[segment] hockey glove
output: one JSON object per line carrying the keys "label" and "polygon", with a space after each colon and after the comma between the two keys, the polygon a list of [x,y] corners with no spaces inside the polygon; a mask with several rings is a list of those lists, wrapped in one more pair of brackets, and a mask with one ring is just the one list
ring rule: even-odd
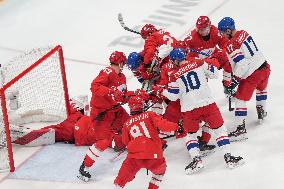
{"label": "hockey glove", "polygon": [[235,96],[236,92],[236,88],[239,84],[240,79],[236,77],[233,77],[231,82],[227,88],[228,93],[232,96]]}
{"label": "hockey glove", "polygon": [[181,118],[178,122],[178,129],[176,131],[179,135],[184,133],[183,125],[183,121]]}
{"label": "hockey glove", "polygon": [[123,102],[125,97],[124,93],[119,90],[115,87],[111,87],[109,90],[109,94],[112,98],[114,101],[119,102]]}
{"label": "hockey glove", "polygon": [[135,92],[136,96],[138,96],[144,100],[144,101],[148,101],[150,99],[150,95],[145,91],[141,89],[137,89]]}
{"label": "hockey glove", "polygon": [[218,59],[214,58],[205,58],[204,60],[207,64],[212,65],[217,68],[218,68],[219,70],[220,66]]}
{"label": "hockey glove", "polygon": [[165,89],[161,87],[156,85],[153,85],[152,88],[152,94],[154,94],[157,98],[162,99],[164,99],[164,95],[163,97],[162,93],[164,90]]}

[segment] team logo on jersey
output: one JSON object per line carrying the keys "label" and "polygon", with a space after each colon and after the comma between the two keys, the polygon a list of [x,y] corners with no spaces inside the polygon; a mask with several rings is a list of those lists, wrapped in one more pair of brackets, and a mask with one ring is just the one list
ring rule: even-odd
{"label": "team logo on jersey", "polygon": [[113,70],[109,68],[105,68],[103,71],[107,74],[110,74],[112,71]]}

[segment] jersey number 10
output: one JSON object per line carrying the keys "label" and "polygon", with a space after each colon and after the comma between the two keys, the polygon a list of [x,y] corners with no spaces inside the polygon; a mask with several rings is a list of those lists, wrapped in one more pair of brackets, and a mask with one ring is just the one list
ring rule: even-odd
{"label": "jersey number 10", "polygon": [[184,84],[186,88],[186,92],[189,92],[190,88],[192,90],[196,89],[200,89],[199,88],[201,84],[197,74],[195,71],[191,71],[186,74],[186,78],[185,75],[183,75],[180,77]]}

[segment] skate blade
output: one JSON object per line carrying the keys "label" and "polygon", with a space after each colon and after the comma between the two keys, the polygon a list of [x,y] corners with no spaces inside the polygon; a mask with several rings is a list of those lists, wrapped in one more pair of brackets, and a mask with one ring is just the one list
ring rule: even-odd
{"label": "skate blade", "polygon": [[229,137],[230,142],[234,142],[247,140],[248,138],[246,134],[243,134],[237,137],[233,136]]}
{"label": "skate blade", "polygon": [[202,164],[198,164],[196,168],[192,170],[192,169],[189,168],[186,170],[185,171],[186,174],[189,175],[199,172],[204,168],[204,165]]}
{"label": "skate blade", "polygon": [[200,155],[201,157],[205,157],[216,152],[215,148],[211,150],[201,151],[200,150]]}
{"label": "skate blade", "polygon": [[90,178],[82,176],[83,175],[77,175],[77,177],[80,181],[81,180],[85,182],[89,182],[90,180]]}
{"label": "skate blade", "polygon": [[241,160],[237,163],[227,163],[227,167],[230,169],[234,169],[243,165],[244,163],[245,165],[245,161],[243,160]]}
{"label": "skate blade", "polygon": [[261,126],[264,120],[262,119],[258,119],[259,126],[260,124]]}

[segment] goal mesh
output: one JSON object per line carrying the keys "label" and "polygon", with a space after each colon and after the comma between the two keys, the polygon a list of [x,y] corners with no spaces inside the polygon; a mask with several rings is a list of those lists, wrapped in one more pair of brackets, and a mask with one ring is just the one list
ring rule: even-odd
{"label": "goal mesh", "polygon": [[[68,98],[68,94],[63,55],[61,46],[57,46],[55,47],[51,47],[34,49],[21,55],[16,57],[7,64],[3,65],[1,69],[2,88],[0,90],[0,105],[1,109],[0,114],[0,171],[9,170],[14,172],[14,164],[11,141],[10,132],[9,128],[14,124],[21,124],[20,118],[22,120],[31,115],[31,112],[36,112],[49,117],[45,120],[29,120],[29,122],[50,121],[61,121],[65,119],[69,113]],[[14,97],[17,99],[16,108],[12,104]]]}

